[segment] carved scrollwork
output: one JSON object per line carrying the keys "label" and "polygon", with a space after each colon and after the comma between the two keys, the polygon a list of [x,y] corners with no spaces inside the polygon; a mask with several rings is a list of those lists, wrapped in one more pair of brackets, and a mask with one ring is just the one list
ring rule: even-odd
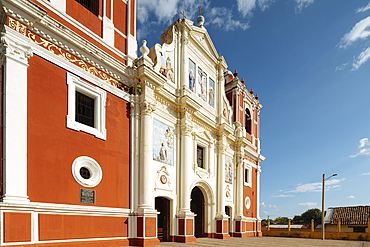
{"label": "carved scrollwork", "polygon": [[140,106],[141,112],[141,114],[151,114],[154,110],[155,112],[156,107],[157,106],[153,104],[145,100],[145,101],[142,102]]}
{"label": "carved scrollwork", "polygon": [[193,127],[191,125],[187,124],[181,127],[181,129],[182,135],[189,136],[191,136],[192,130],[193,132]]}
{"label": "carved scrollwork", "polygon": [[28,65],[28,59],[32,57],[33,56],[33,52],[31,48],[32,47],[27,44],[21,44],[21,41],[17,42],[17,40],[15,40],[6,33],[2,33],[1,38],[1,44],[5,49],[5,54],[6,56],[23,63]]}

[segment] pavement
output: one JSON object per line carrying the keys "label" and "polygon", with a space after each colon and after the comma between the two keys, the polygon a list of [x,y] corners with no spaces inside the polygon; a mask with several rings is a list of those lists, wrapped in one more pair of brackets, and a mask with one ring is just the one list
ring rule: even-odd
{"label": "pavement", "polygon": [[211,246],[222,246],[226,247],[249,246],[262,246],[287,247],[294,246],[307,247],[311,246],[340,247],[370,247],[370,241],[361,241],[339,240],[323,240],[319,239],[297,238],[275,237],[249,237],[245,238],[232,238],[225,240],[210,238],[197,238],[197,241],[194,243],[187,243],[165,242],[161,242],[160,247],[181,247],[204,246],[202,247]]}

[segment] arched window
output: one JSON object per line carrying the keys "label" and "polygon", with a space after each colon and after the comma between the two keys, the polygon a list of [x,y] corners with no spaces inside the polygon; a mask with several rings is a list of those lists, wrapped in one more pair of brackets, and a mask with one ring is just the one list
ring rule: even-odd
{"label": "arched window", "polygon": [[251,130],[252,124],[251,114],[248,108],[246,108],[245,113],[245,128],[247,133],[251,134]]}

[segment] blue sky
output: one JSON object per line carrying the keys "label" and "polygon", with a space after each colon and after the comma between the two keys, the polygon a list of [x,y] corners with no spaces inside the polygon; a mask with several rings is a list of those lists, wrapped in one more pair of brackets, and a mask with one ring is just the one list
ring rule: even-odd
{"label": "blue sky", "polygon": [[244,77],[246,88],[253,88],[263,106],[261,113],[261,152],[267,159],[262,163],[261,184],[261,218],[284,216],[292,218],[311,208],[321,208],[321,192],[322,174],[329,176],[335,172],[339,175],[327,181],[325,197],[325,207],[370,205],[370,124],[370,0],[232,0],[228,1],[192,0],[138,0],[138,39],[140,48],[143,39],[148,41],[148,48],[160,42],[160,35],[172,22],[181,17],[180,12],[184,11],[187,18],[195,22],[199,14],[198,5],[202,6],[205,19],[204,23],[218,52],[223,55],[231,71],[237,69],[240,77]]}

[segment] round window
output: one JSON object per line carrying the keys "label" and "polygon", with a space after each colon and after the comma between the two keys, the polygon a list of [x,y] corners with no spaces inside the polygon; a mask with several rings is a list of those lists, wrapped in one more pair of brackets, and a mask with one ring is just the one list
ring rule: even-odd
{"label": "round window", "polygon": [[72,172],[73,176],[77,182],[81,185],[85,187],[93,187],[97,186],[100,182],[102,178],[102,171],[100,165],[93,159],[89,157],[85,156],[82,156],[75,159],[72,165]]}
{"label": "round window", "polygon": [[250,209],[251,203],[251,201],[249,197],[247,196],[245,199],[245,205],[246,209]]}

